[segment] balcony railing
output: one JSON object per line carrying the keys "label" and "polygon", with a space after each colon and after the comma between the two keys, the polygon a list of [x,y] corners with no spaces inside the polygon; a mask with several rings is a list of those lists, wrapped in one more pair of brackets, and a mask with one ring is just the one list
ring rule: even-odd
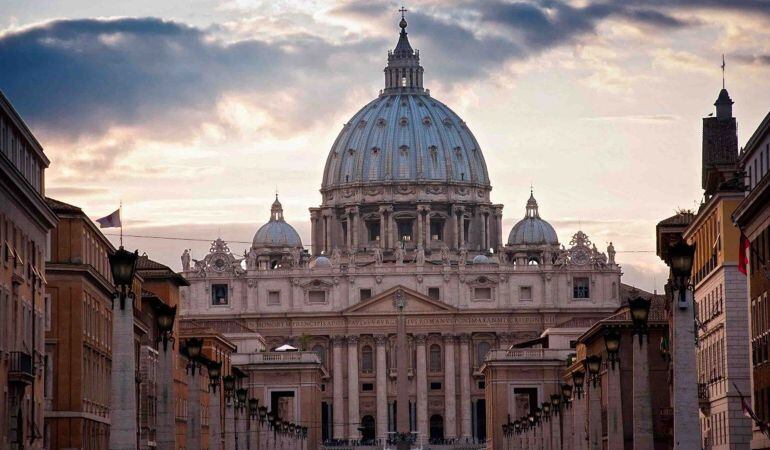
{"label": "balcony railing", "polygon": [[34,371],[32,357],[29,353],[14,351],[10,352],[9,365],[9,381],[28,385],[33,383],[34,379]]}
{"label": "balcony railing", "polygon": [[710,396],[709,387],[708,383],[698,383],[698,393],[699,407],[704,415],[709,415],[710,411]]}
{"label": "balcony railing", "polygon": [[309,351],[298,351],[294,352],[264,352],[249,354],[236,354],[232,356],[232,363],[236,365],[247,364],[260,364],[283,363],[321,363],[320,359],[317,353]]}

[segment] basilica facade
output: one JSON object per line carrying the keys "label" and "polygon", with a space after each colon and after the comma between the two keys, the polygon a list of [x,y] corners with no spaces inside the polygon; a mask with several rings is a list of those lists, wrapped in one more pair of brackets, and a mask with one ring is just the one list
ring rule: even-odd
{"label": "basilica facade", "polygon": [[[321,394],[321,426],[323,439],[381,438],[396,429],[396,367],[395,340],[397,312],[393,297],[404,299],[408,338],[410,428],[426,438],[485,438],[484,376],[478,371],[490,349],[503,348],[539,338],[549,330],[570,329],[584,330],[620,306],[621,274],[612,245],[600,252],[585,233],[576,230],[568,242],[560,242],[553,227],[542,218],[534,194],[511,209],[522,219],[510,230],[502,229],[502,205],[491,202],[492,186],[481,149],[466,122],[424,88],[419,53],[410,46],[403,17],[397,47],[388,53],[384,89],[345,124],[328,154],[321,184],[321,205],[310,209],[311,241],[306,247],[293,227],[285,221],[278,197],[270,208],[269,220],[257,230],[251,248],[231,250],[223,240],[213,241],[209,253],[197,261],[186,251],[182,258],[183,274],[191,286],[182,288],[181,316],[231,336],[260,335],[269,350],[287,343],[318,354],[328,373]],[[544,380],[534,376],[519,387],[532,389],[532,402],[542,402]],[[262,350],[240,346],[239,354]]]}

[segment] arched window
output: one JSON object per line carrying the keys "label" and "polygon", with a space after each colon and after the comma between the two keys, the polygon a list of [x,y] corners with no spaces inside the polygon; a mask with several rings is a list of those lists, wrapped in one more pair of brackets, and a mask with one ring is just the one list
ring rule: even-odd
{"label": "arched window", "polygon": [[326,365],[325,356],[326,356],[324,347],[320,345],[315,345],[312,349],[312,351],[316,353],[318,356],[322,364]]}
{"label": "arched window", "polygon": [[368,345],[364,345],[361,350],[361,371],[364,373],[373,373],[373,356],[372,347]]}
{"label": "arched window", "polygon": [[490,349],[490,344],[486,342],[482,341],[477,346],[477,367],[481,366],[487,353]]}
{"label": "arched window", "polygon": [[430,372],[440,372],[442,367],[441,360],[441,349],[438,344],[434,344],[430,346],[430,352],[429,350],[430,355],[429,359],[430,363]]}

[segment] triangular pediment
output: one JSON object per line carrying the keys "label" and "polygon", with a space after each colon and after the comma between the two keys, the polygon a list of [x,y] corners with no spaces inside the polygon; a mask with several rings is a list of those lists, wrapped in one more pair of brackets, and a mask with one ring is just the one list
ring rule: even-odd
{"label": "triangular pediment", "polygon": [[402,286],[395,286],[381,293],[348,308],[342,311],[343,314],[377,314],[398,313],[394,301],[397,291],[401,291],[406,301],[404,309],[405,314],[436,313],[456,312],[458,309],[413,290]]}

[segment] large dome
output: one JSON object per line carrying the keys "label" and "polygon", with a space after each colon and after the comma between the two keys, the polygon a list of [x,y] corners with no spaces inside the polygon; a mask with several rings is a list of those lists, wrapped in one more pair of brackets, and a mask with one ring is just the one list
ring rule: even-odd
{"label": "large dome", "polygon": [[302,247],[301,239],[296,231],[291,225],[284,221],[282,206],[276,195],[276,199],[271,208],[271,216],[269,222],[260,227],[256,233],[253,240],[253,248],[257,249],[267,247],[277,247],[281,248],[285,247],[298,248]]}
{"label": "large dome", "polygon": [[546,221],[540,218],[538,210],[538,205],[532,192],[527,204],[525,217],[514,226],[509,234],[508,245],[558,245],[558,237],[553,227]]}
{"label": "large dome", "polygon": [[468,183],[486,186],[490,185],[485,162],[477,141],[462,119],[444,104],[424,93],[399,93],[380,96],[359,110],[344,127],[333,144],[327,160],[323,181],[323,188],[342,186],[353,183],[374,183],[408,181]]}
{"label": "large dome", "polygon": [[378,97],[359,110],[344,126],[331,148],[323,175],[322,190],[359,185],[383,184],[411,182],[415,184],[452,184],[486,188],[490,187],[486,164],[477,141],[463,120],[443,103],[431,97],[428,91],[423,88],[423,69],[419,62],[419,52],[412,49],[407,38],[406,21],[402,19],[400,36],[396,48],[388,54],[388,64],[385,70],[385,88]]}

